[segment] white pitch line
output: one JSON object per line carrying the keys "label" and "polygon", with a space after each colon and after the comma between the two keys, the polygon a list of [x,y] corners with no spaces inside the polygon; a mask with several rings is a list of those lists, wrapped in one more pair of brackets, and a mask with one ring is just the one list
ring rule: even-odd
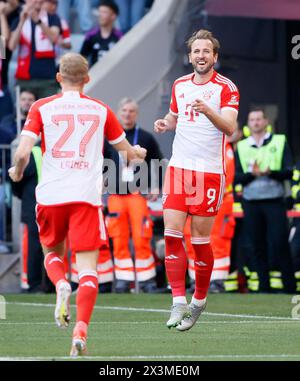
{"label": "white pitch line", "polygon": [[[101,325],[105,324],[110,325],[114,324],[119,325],[136,325],[155,324],[160,325],[163,323],[160,321],[105,321],[101,321],[97,322],[90,322],[89,325]],[[198,323],[202,325],[205,324],[250,324],[255,323],[255,324],[259,323],[257,320],[251,320],[229,321],[223,321],[219,320],[213,321],[208,321],[202,320]],[[56,326],[56,322],[18,322],[4,321],[0,322],[0,326],[13,325],[43,325]],[[299,323],[299,320],[294,320],[264,321],[260,323],[264,324],[291,323]]]}
{"label": "white pitch line", "polygon": [[[256,319],[279,320],[296,321],[300,321],[299,317],[297,319],[290,317],[269,316],[261,315],[239,314],[222,313],[204,312],[203,315],[212,316],[218,316],[238,318]],[[169,313],[170,313],[170,310],[164,309],[159,309],[137,308],[132,307],[110,306],[95,306],[95,309],[102,310],[130,311],[141,312]],[[6,302],[7,305],[14,305],[34,307],[55,307],[55,304],[32,303],[18,302]],[[76,308],[73,304],[71,307]]]}
{"label": "white pitch line", "polygon": [[86,356],[74,359],[68,356],[56,356],[23,357],[0,357],[0,361],[36,361],[67,360],[71,360],[75,361],[80,360],[130,360],[148,360],[152,359],[159,360],[166,360],[177,359],[181,360],[188,359],[200,359],[204,360],[209,359],[228,359],[226,360],[235,359],[250,359],[254,358],[256,359],[289,358],[300,358],[300,354],[252,354],[254,355],[249,354],[245,355],[237,354],[229,355],[217,354],[215,355],[173,355],[151,356],[135,355],[137,356]]}

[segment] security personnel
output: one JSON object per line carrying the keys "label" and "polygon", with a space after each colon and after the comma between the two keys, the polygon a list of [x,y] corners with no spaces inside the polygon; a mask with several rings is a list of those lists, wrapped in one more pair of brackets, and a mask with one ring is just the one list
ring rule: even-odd
{"label": "security personnel", "polygon": [[[125,98],[120,102],[118,115],[129,142],[134,145],[138,144],[147,149],[146,163],[147,167],[127,165],[126,159],[106,143],[104,151],[104,158],[113,160],[117,176],[109,176],[107,180],[109,194],[107,204],[109,213],[107,217],[108,232],[113,244],[113,250],[116,285],[115,290],[119,293],[129,292],[131,283],[135,278],[135,274],[141,290],[145,292],[156,292],[156,268],[151,246],[152,232],[152,221],[150,217],[147,200],[156,201],[159,194],[159,178],[151,170],[151,159],[161,160],[162,156],[158,144],[152,135],[144,130],[137,124],[138,112],[138,105],[133,99]],[[133,262],[129,247],[130,235],[133,242],[135,257]]]}
{"label": "security personnel", "polygon": [[269,272],[277,271],[281,272],[285,292],[295,292],[295,282],[291,257],[288,246],[288,224],[284,199],[284,181],[292,178],[292,169],[293,165],[291,153],[284,135],[273,134],[267,131],[268,123],[263,108],[256,108],[248,114],[248,125],[252,135],[238,143],[236,155],[236,183],[241,184],[243,188],[242,204],[244,212],[243,233],[243,244],[246,257],[252,262],[251,267],[257,269],[259,281],[259,292],[270,292]]}
{"label": "security personnel", "polygon": [[[293,225],[294,234],[292,238],[291,245],[295,274],[296,281],[297,287],[297,292],[300,292],[300,218],[295,218]],[[293,172],[292,186],[291,190],[293,198],[295,202],[294,209],[295,210],[300,213],[300,160],[296,166]]]}

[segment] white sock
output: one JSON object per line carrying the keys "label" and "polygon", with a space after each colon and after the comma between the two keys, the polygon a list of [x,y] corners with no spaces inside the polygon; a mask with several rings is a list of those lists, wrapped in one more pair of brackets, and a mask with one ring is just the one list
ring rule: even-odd
{"label": "white sock", "polygon": [[198,307],[202,307],[205,303],[207,298],[201,299],[196,299],[193,295],[191,302],[192,303]]}
{"label": "white sock", "polygon": [[179,296],[177,297],[173,297],[173,305],[176,304],[187,304],[187,300],[185,296]]}

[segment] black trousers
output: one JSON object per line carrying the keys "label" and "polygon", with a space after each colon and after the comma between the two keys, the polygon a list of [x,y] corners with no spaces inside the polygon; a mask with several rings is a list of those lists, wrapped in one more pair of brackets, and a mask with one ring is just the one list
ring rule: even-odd
{"label": "black trousers", "polygon": [[275,199],[271,200],[249,201],[243,200],[244,219],[243,224],[243,250],[248,262],[251,263],[251,271],[257,271],[260,285],[259,292],[270,292],[269,271],[281,271],[284,291],[288,293],[294,293],[296,287],[292,261],[288,240],[289,229],[288,228],[288,220],[286,214],[286,207],[283,199]]}
{"label": "black trousers", "polygon": [[296,229],[295,233],[291,242],[291,246],[293,258],[294,268],[295,271],[300,271],[300,218],[296,218],[293,225]]}

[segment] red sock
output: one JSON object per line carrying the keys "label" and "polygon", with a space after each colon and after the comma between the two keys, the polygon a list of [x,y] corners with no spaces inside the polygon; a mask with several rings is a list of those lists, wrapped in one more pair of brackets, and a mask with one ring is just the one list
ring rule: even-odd
{"label": "red sock", "polygon": [[76,301],[77,309],[77,317],[76,321],[78,322],[82,321],[89,325],[94,306],[96,302],[98,291],[98,279],[96,271],[86,271],[79,274],[79,285],[77,293]]}
{"label": "red sock", "polygon": [[184,296],[186,295],[185,285],[185,281],[187,266],[187,256],[182,242],[183,234],[179,231],[174,230],[170,229],[165,229],[165,239],[166,249],[165,262],[167,277],[171,287],[173,297]]}
{"label": "red sock", "polygon": [[66,281],[64,264],[63,259],[54,252],[53,252],[46,254],[44,261],[44,266],[46,270],[48,276],[52,283],[56,286],[59,281],[62,280]]}
{"label": "red sock", "polygon": [[195,290],[194,297],[199,300],[206,298],[208,291],[210,283],[211,274],[213,269],[214,259],[209,237],[205,238],[192,238],[191,242],[193,246],[195,254]]}

